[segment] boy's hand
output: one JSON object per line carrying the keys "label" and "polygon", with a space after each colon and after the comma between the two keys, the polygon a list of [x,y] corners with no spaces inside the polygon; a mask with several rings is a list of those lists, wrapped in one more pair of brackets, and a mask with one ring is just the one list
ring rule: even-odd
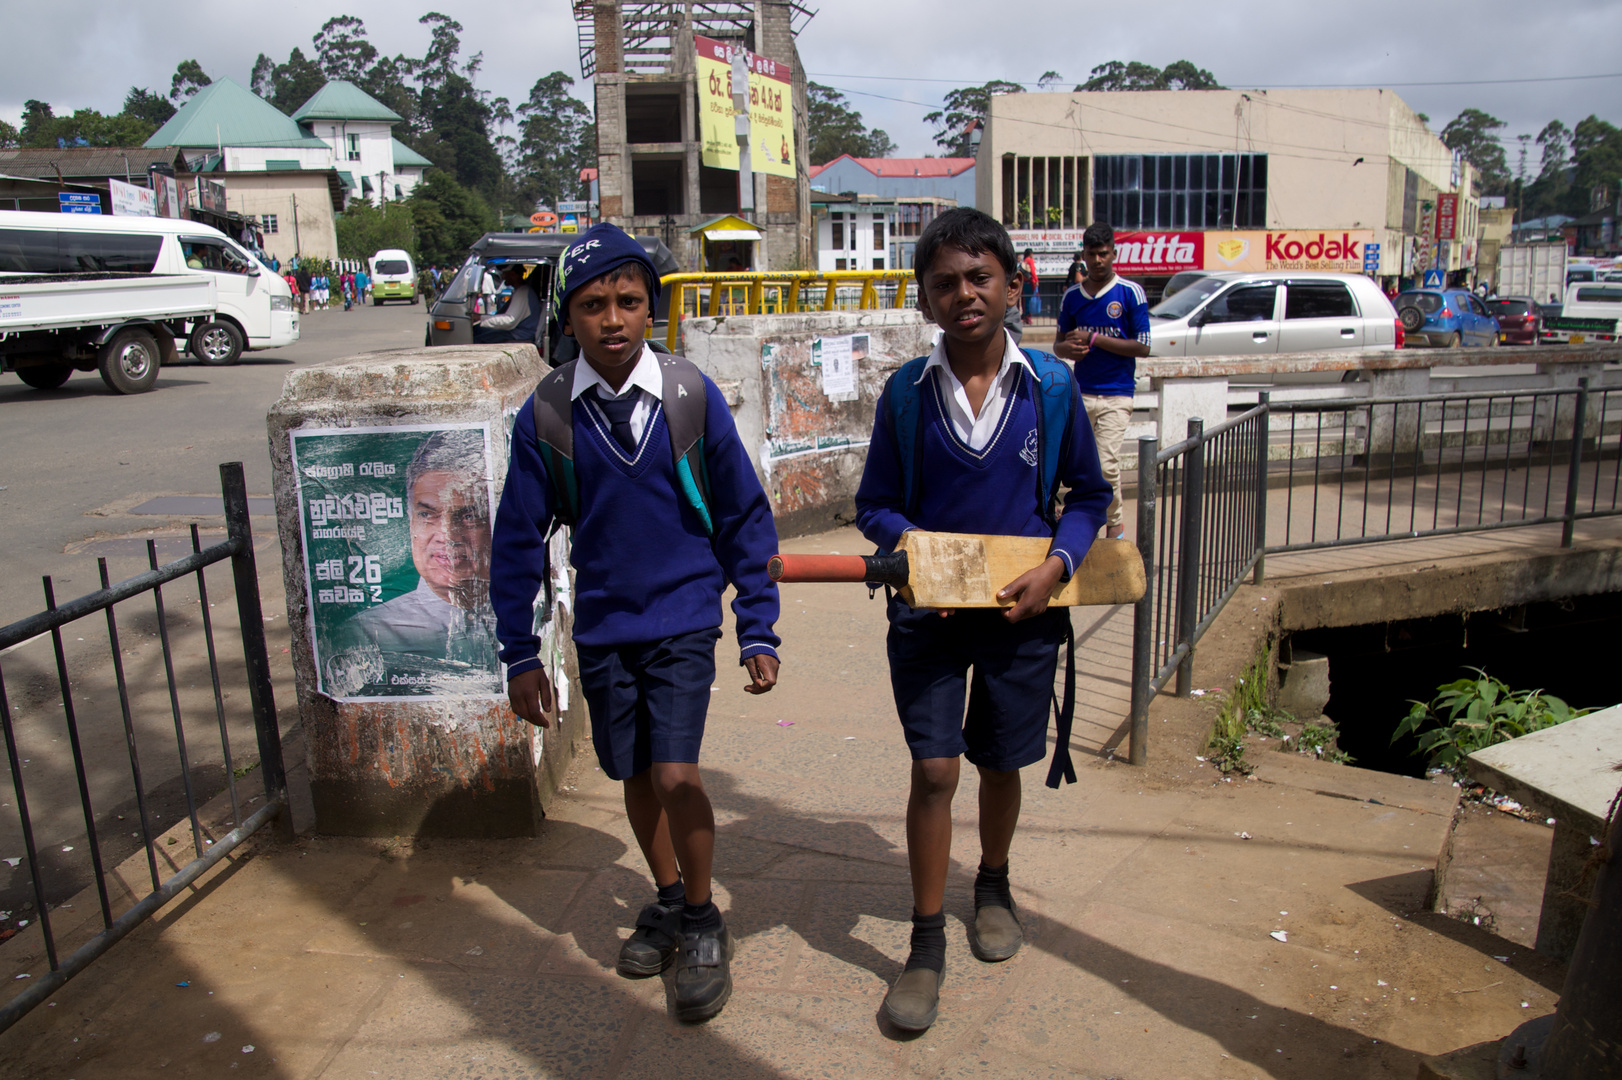
{"label": "boy's hand", "polygon": [[1063,359],[1074,361],[1082,359],[1089,351],[1087,343],[1089,337],[1088,333],[1079,329],[1074,329],[1055,341],[1054,354]]}
{"label": "boy's hand", "polygon": [[775,686],[780,665],[778,658],[764,653],[752,655],[743,662],[752,682],[744,688],[746,692],[759,695],[768,692]]}
{"label": "boy's hand", "polygon": [[512,711],[527,723],[544,728],[552,726],[548,717],[553,707],[553,690],[543,668],[538,667],[514,676],[508,681],[509,703]]}
{"label": "boy's hand", "polygon": [[1014,605],[1005,611],[1005,618],[1010,622],[1017,622],[1046,612],[1049,600],[1065,569],[1064,561],[1057,555],[1050,555],[1043,563],[1017,578],[998,593],[998,600],[1015,600]]}

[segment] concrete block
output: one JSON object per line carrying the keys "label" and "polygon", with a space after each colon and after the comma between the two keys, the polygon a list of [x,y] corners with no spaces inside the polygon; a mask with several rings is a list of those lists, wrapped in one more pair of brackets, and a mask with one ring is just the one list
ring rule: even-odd
{"label": "concrete block", "polygon": [[[1414,455],[1420,451],[1422,430],[1419,405],[1386,405],[1371,407],[1367,451],[1371,455]],[[1371,374],[1371,396],[1377,398],[1425,395],[1429,390],[1430,373],[1428,368],[1375,370]]]}
{"label": "concrete block", "polygon": [[[345,657],[332,643],[338,631],[317,631],[317,618],[334,625],[305,560],[306,535],[290,436],[300,430],[367,428],[387,429],[478,423],[489,424],[487,463],[498,499],[507,464],[511,421],[544,370],[537,352],[528,344],[404,350],[343,358],[290,373],[267,421],[298,698],[307,747],[318,831],[344,835],[532,836],[544,804],[572,757],[584,710],[578,703],[564,714],[560,728],[537,732],[507,710],[499,670],[489,649],[462,664],[480,677],[439,690],[433,700],[405,696],[339,701],[345,682],[316,667],[322,650]],[[415,551],[419,536],[409,533],[411,552],[397,557],[403,590],[432,584]],[[568,627],[560,624],[553,672],[573,680],[574,668]],[[372,519],[373,537],[348,539],[356,565],[384,531]],[[349,601],[364,614],[382,611],[362,589],[352,589]],[[464,609],[469,620],[490,619],[483,596]],[[370,649],[384,663],[380,637]],[[473,491],[487,491],[479,477]],[[315,581],[331,581],[327,569]]]}
{"label": "concrete block", "polygon": [[[891,373],[905,361],[931,352],[935,328],[914,311],[893,309],[687,319],[682,324],[682,351],[719,384],[736,384],[736,397],[728,395],[739,434],[755,461],[758,475],[771,500],[780,536],[800,535],[847,523],[854,516],[854,496],[864,465],[878,397]],[[812,362],[812,344],[817,338],[865,335],[866,350],[855,358],[855,385],[852,392],[825,393],[821,366]]]}
{"label": "concrete block", "polygon": [[1196,417],[1202,418],[1207,429],[1227,420],[1227,397],[1228,381],[1225,376],[1168,379],[1154,378],[1152,385],[1159,395],[1158,431],[1159,445],[1162,450],[1186,439],[1188,419]]}
{"label": "concrete block", "polygon": [[1297,718],[1309,722],[1322,715],[1330,697],[1330,680],[1329,661],[1327,656],[1305,650],[1293,650],[1291,662],[1279,664],[1281,677],[1278,695],[1278,707],[1289,712]]}

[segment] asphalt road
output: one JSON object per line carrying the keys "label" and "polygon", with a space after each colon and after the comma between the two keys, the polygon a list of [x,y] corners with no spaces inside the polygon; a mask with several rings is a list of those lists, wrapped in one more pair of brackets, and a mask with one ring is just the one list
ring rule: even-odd
{"label": "asphalt road", "polygon": [[[166,368],[152,392],[130,396],[114,394],[95,373],[78,373],[57,391],[34,391],[12,375],[0,376],[0,525],[6,573],[0,576],[0,626],[43,609],[42,575],[51,575],[59,604],[99,587],[97,557],[106,557],[113,582],[147,569],[146,538],[156,538],[160,562],[189,551],[188,527],[198,525],[205,545],[224,537],[222,516],[133,512],[158,495],[218,496],[220,463],[243,461],[250,496],[269,496],[271,477],[265,419],[290,370],[344,356],[421,345],[426,308],[418,304],[307,313],[299,342],[289,348],[246,354],[237,366],[216,368],[189,361]],[[221,791],[226,773],[195,583],[177,581],[164,589],[165,620],[190,769],[183,778],[158,620],[150,598],[118,606],[118,630],[150,819],[158,831],[184,815],[186,778],[200,800]],[[51,641],[44,636],[0,653],[6,701],[12,716],[49,904],[58,902],[92,881],[87,836]],[[108,866],[139,848],[139,819],[105,620],[99,615],[64,628],[63,644],[97,827]],[[229,567],[211,568],[206,582],[220,661],[224,715],[236,771],[251,770],[257,756],[241,663]],[[280,557],[272,516],[254,518],[258,567],[279,712],[284,731],[297,721],[286,635]],[[32,914],[31,873],[25,861],[0,866],[0,935]],[[11,772],[0,757],[0,860],[24,855]],[[241,786],[244,801],[263,788],[252,774]]]}

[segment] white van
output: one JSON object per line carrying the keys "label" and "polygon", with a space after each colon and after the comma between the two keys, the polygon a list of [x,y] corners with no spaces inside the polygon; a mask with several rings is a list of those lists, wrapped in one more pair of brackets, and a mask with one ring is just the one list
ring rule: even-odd
{"label": "white van", "polygon": [[213,365],[235,364],[243,351],[277,348],[296,342],[301,334],[290,288],[280,276],[223,233],[207,225],[183,219],[0,211],[0,273],[68,273],[92,271],[206,275],[217,283],[218,310],[214,319],[189,326],[189,350],[202,362]]}
{"label": "white van", "polygon": [[1547,344],[1581,344],[1597,342],[1611,343],[1618,340],[1622,319],[1622,283],[1578,282],[1569,286],[1558,318],[1548,320],[1540,336],[1541,342]]}
{"label": "white van", "polygon": [[369,261],[374,306],[381,306],[385,300],[398,299],[407,300],[414,305],[418,302],[415,265],[409,253],[399,249],[383,249],[374,254]]}

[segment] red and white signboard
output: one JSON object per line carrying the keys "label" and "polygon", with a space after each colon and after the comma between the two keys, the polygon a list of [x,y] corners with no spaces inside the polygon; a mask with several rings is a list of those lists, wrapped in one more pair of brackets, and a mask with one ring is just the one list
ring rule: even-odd
{"label": "red and white signboard", "polygon": [[1456,227],[1458,195],[1454,193],[1439,194],[1435,219],[1436,223],[1435,238],[1440,239],[1456,239]]}

